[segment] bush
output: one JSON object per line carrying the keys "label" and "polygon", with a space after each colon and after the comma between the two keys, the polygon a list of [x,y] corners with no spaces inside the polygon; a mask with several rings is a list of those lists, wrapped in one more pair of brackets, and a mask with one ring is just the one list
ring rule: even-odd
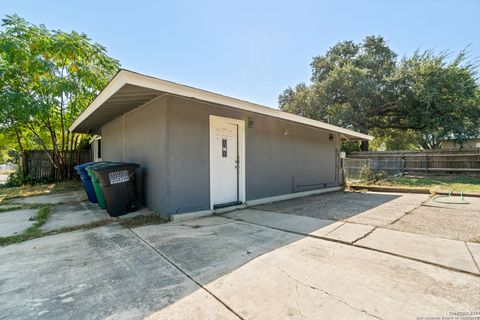
{"label": "bush", "polygon": [[32,176],[28,175],[24,177],[22,173],[20,171],[17,171],[10,173],[5,184],[6,187],[19,187],[27,184],[32,185],[34,185],[38,183],[43,184],[51,183],[55,181],[54,179],[46,177],[44,177],[40,179],[34,179]]}
{"label": "bush", "polygon": [[376,182],[380,180],[383,180],[387,178],[387,175],[385,171],[381,170],[376,173],[373,172],[368,166],[369,165],[364,165],[361,170],[360,173],[360,178],[362,181],[369,182]]}
{"label": "bush", "polygon": [[385,180],[387,177],[387,175],[385,171],[381,170],[375,174],[375,180],[377,181],[381,180]]}
{"label": "bush", "polygon": [[10,173],[5,184],[6,187],[17,187],[21,186],[25,183],[25,179],[24,179],[22,174],[18,171],[16,171],[11,173]]}
{"label": "bush", "polygon": [[361,170],[360,173],[360,179],[363,181],[370,181],[374,180],[375,174],[374,176],[373,170],[372,172],[368,166],[369,165],[364,165]]}

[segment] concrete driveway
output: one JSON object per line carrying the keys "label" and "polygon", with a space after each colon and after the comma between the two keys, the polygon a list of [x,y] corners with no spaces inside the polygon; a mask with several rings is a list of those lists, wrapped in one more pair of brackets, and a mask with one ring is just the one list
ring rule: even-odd
{"label": "concrete driveway", "polygon": [[232,212],[218,216],[189,221],[129,228],[114,224],[102,227],[50,236],[0,248],[0,319],[139,319],[143,318],[156,319],[417,319],[465,314],[480,316],[480,244],[475,242],[480,236],[480,199],[467,199],[471,204],[451,205],[435,202],[427,195],[339,192],[276,203]]}

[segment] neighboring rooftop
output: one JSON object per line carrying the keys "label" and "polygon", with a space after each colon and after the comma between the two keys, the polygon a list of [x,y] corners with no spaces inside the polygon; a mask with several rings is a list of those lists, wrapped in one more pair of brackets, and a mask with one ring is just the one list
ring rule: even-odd
{"label": "neighboring rooftop", "polygon": [[372,140],[372,136],[364,134],[322,122],[242,100],[207,91],[172,82],[137,73],[127,70],[121,69],[103,90],[69,128],[70,132],[89,133],[98,133],[102,125],[125,113],[137,108],[154,99],[166,94],[186,97],[255,113],[261,114],[334,132],[340,133],[345,140]]}

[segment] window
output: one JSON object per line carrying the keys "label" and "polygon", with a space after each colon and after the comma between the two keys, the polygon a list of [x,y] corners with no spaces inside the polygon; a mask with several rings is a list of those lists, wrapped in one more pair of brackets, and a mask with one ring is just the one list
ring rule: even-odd
{"label": "window", "polygon": [[97,141],[97,158],[101,158],[102,157],[101,152],[101,141],[103,140],[99,139]]}
{"label": "window", "polygon": [[222,139],[222,157],[227,157],[227,139]]}

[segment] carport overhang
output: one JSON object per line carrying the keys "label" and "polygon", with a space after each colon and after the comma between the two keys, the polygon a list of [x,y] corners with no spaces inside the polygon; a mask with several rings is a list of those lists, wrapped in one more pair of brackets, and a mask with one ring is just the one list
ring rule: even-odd
{"label": "carport overhang", "polygon": [[168,94],[204,101],[245,111],[269,116],[288,121],[322,129],[331,132],[339,133],[343,140],[372,140],[372,136],[360,133],[333,125],[299,116],[242,100],[203,90],[121,69],[104,89],[93,101],[89,106],[75,121],[68,129],[72,132],[94,134],[100,133],[100,129],[104,124],[161,96]]}

